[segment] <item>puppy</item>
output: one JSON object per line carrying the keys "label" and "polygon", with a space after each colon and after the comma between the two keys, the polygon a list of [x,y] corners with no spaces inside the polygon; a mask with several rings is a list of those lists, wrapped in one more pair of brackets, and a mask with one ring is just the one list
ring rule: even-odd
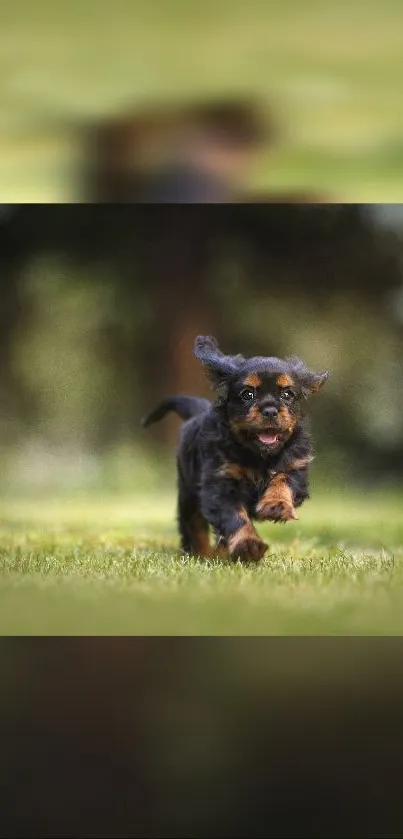
{"label": "puppy", "polygon": [[[193,352],[205,367],[218,398],[212,405],[208,400],[185,396],[170,397],[159,404],[142,422],[144,428],[159,420],[169,411],[175,411],[185,422],[181,430],[177,459],[178,479],[178,523],[183,551],[200,556],[229,556],[232,560],[261,560],[268,546],[260,538],[252,522],[257,519],[285,523],[296,518],[296,510],[308,497],[308,466],[312,458],[311,440],[302,412],[302,404],[310,395],[318,392],[328,378],[329,372],[313,373],[297,357],[283,360],[273,357],[247,358],[222,354],[214,337],[198,336]],[[209,527],[216,532],[216,548],[210,548]]]}

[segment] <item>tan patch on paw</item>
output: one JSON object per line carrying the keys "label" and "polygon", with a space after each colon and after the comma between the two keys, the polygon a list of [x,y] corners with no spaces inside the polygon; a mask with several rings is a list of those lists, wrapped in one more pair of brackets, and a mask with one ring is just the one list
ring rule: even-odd
{"label": "tan patch on paw", "polygon": [[239,559],[242,561],[258,561],[262,559],[267,549],[268,545],[262,541],[257,537],[243,538],[245,539],[240,538],[235,543],[230,545],[230,555],[232,559]]}
{"label": "tan patch on paw", "polygon": [[297,518],[290,489],[286,482],[284,474],[281,473],[273,478],[269,486],[258,503],[256,509],[256,514],[259,519],[270,520],[276,522],[286,522]]}
{"label": "tan patch on paw", "polygon": [[232,559],[241,559],[242,561],[261,560],[268,546],[259,537],[257,533],[245,511],[241,511],[241,515],[244,517],[245,523],[230,538],[228,542],[229,553]]}

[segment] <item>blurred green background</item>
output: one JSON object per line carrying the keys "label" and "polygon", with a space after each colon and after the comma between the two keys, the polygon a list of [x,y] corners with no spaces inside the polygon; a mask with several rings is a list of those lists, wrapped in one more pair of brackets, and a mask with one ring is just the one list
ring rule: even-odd
{"label": "blurred green background", "polygon": [[128,115],[149,106],[233,95],[257,96],[279,127],[279,141],[265,154],[253,177],[256,189],[271,191],[300,189],[317,191],[341,201],[399,201],[403,182],[402,32],[403,10],[399,0],[327,0],[291,0],[209,1],[200,5],[174,0],[149,3],[118,0],[112,5],[104,0],[73,0],[67,5],[46,0],[3,2],[0,11],[0,178],[2,201],[63,201],[80,199],[82,193],[81,170],[93,153],[85,145],[83,134],[100,120]]}

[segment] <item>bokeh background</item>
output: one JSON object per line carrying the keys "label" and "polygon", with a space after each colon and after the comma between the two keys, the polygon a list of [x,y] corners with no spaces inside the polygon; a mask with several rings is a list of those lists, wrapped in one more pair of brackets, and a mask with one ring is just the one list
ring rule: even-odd
{"label": "bokeh background", "polygon": [[174,109],[224,97],[256,98],[275,129],[250,175],[248,190],[263,192],[315,192],[325,200],[356,201],[392,201],[401,199],[403,175],[403,116],[401,79],[403,72],[401,41],[403,12],[400,0],[315,0],[278,2],[210,0],[198,5],[180,0],[141,2],[94,0],[72,0],[68,5],[44,0],[17,0],[0,4],[0,188],[2,201],[55,201],[82,200],[86,192],[84,173],[97,155],[97,131],[113,120],[136,124],[149,109]]}
{"label": "bokeh background", "polygon": [[0,644],[0,660],[5,683],[0,696],[2,735],[0,834],[5,837],[193,837],[197,839],[242,837],[355,838],[379,836],[400,837],[402,833],[401,775],[402,767],[402,712],[401,639],[301,639],[197,639],[143,638],[81,639],[11,639]]}
{"label": "bokeh background", "polygon": [[225,351],[273,355],[299,354],[311,367],[332,370],[326,388],[310,405],[317,455],[312,471],[317,486],[368,489],[400,484],[403,465],[403,211],[399,205],[265,205],[206,207],[98,206],[18,207],[3,205],[0,221],[1,346],[0,487],[3,494],[106,489],[146,493],[161,485],[174,492],[174,465],[178,420],[173,417],[146,432],[139,426],[142,415],[164,396],[179,392],[212,395],[202,369],[191,353],[196,335],[214,333]]}

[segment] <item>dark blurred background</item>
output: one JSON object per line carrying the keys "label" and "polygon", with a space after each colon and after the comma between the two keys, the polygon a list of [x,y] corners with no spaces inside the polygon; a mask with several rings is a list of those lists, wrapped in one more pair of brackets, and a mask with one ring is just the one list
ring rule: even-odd
{"label": "dark blurred background", "polygon": [[193,837],[197,839],[243,837],[298,837],[303,839],[382,837],[402,837],[403,825],[401,793],[402,753],[402,713],[401,640],[357,638],[273,639],[162,638],[84,639],[10,639],[0,644],[0,663],[5,685],[1,691],[0,832],[1,837]]}
{"label": "dark blurred background", "polygon": [[171,473],[178,422],[172,417],[148,433],[139,428],[141,415],[167,394],[180,392],[210,395],[209,387],[191,351],[197,333],[214,333],[225,351],[273,355],[299,354],[312,368],[330,368],[332,376],[320,397],[311,403],[318,460],[314,465],[318,481],[372,485],[399,481],[403,465],[403,211],[399,205],[254,205],[210,206],[3,206],[0,221],[1,346],[0,359],[1,416],[0,425],[1,489],[29,492],[45,488],[110,486],[143,489]]}

